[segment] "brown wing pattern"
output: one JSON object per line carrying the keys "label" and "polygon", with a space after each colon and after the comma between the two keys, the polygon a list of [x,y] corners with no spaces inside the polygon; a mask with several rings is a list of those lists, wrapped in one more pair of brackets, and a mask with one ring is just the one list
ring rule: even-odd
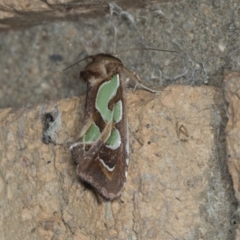
{"label": "brown wing pattern", "polygon": [[[91,56],[92,60],[80,74],[81,78],[88,83],[88,89],[85,107],[85,126],[93,122],[99,127],[101,134],[99,139],[89,144],[85,144],[81,140],[71,146],[72,155],[74,160],[78,165],[77,172],[81,179],[91,185],[106,199],[112,200],[120,196],[126,180],[126,175],[128,159],[127,132],[127,120],[126,107],[124,99],[125,88],[121,73],[123,66],[120,60],[108,54],[100,54]],[[122,117],[120,121],[116,123],[114,121],[107,123],[103,120],[101,114],[96,109],[95,105],[97,92],[100,86],[111,78],[114,74],[118,74],[120,78],[120,84],[115,95],[111,99],[107,107],[112,111],[114,106],[118,101],[122,101]],[[113,128],[119,130],[121,142],[120,145],[117,149],[112,149],[105,145],[106,140]]]}

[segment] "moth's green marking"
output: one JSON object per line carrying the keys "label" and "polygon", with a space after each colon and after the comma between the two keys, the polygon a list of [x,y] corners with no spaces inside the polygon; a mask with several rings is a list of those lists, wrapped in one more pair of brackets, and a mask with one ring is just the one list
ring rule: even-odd
{"label": "moth's green marking", "polygon": [[83,141],[86,142],[92,142],[97,140],[98,139],[99,139],[101,132],[100,134],[100,130],[98,126],[93,122],[87,131],[83,138]]}
{"label": "moth's green marking", "polygon": [[113,128],[110,136],[107,140],[106,142],[106,146],[114,150],[118,148],[121,144],[121,139],[119,131],[115,128]]}
{"label": "moth's green marking", "polygon": [[113,112],[109,110],[108,106],[109,102],[116,94],[117,90],[119,86],[119,76],[120,75],[116,74],[108,81],[103,83],[100,87],[97,94],[95,106],[97,110],[98,110],[102,117],[105,122],[108,122],[112,119],[113,115],[112,117]]}
{"label": "moth's green marking", "polygon": [[[96,97],[96,101],[95,106],[101,115],[101,116],[106,123],[107,123],[113,120],[116,123],[120,122],[122,118],[123,111],[122,110],[122,101],[120,100],[115,104],[113,110],[111,111],[108,107],[110,100],[116,95],[119,85],[120,87],[120,81],[119,76],[120,75],[116,74],[110,80],[105,82],[100,86]],[[106,141],[105,143],[107,147],[114,150],[118,148],[121,144],[121,139],[120,132],[115,128],[113,128],[110,135]],[[99,127],[94,123],[91,124],[91,125],[84,136],[83,141],[86,142],[91,142],[96,141],[100,138],[101,134]]]}
{"label": "moth's green marking", "polygon": [[122,102],[120,99],[115,105],[113,111],[113,119],[115,123],[117,123],[121,121],[122,117]]}
{"label": "moth's green marking", "polygon": [[[105,122],[109,122],[113,119],[115,123],[121,121],[122,117],[122,101],[120,100],[116,103],[113,109],[113,111],[110,111],[108,107],[109,101],[115,96],[120,83],[119,80],[119,75],[117,74],[112,77],[109,81],[105,82],[101,85],[97,94],[96,101],[96,109],[98,110]],[[101,134],[100,130],[96,123],[92,123],[91,125],[85,134],[83,138],[83,141],[87,143],[87,142],[91,142],[95,141],[99,139]],[[110,148],[115,149],[119,147],[121,142],[120,134],[118,130],[114,129],[113,129],[110,136],[109,137],[106,142],[106,143]]]}

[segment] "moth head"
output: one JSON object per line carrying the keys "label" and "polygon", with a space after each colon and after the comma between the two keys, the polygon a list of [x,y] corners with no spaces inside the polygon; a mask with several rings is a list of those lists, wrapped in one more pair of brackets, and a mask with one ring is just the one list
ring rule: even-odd
{"label": "moth head", "polygon": [[82,79],[91,85],[99,84],[107,79],[109,79],[114,75],[120,72],[123,67],[121,60],[115,57],[110,54],[106,54],[100,53],[101,54],[93,55],[89,56],[89,58],[93,60],[89,63],[88,63],[84,70],[80,72],[80,78]]}

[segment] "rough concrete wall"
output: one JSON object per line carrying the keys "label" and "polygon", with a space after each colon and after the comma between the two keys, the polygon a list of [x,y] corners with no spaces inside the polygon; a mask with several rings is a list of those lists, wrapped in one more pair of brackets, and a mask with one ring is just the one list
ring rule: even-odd
{"label": "rough concrete wall", "polygon": [[[239,125],[240,119],[239,120],[240,112],[240,98],[239,100],[240,92],[239,93],[240,85],[240,72],[235,72],[227,75],[224,82],[224,87],[226,99],[228,103],[228,107],[229,119],[225,130],[226,134],[227,150],[228,155],[226,160],[228,165],[230,174],[231,174],[236,198],[237,198],[238,202],[240,201],[240,191],[239,193],[240,188],[239,183],[240,185],[240,163],[239,165],[240,157],[240,148],[239,144],[240,128],[240,123]],[[240,221],[240,213],[239,206],[233,217],[232,222],[239,225]],[[240,239],[240,227],[238,226],[236,239]]]}
{"label": "rough concrete wall", "polygon": [[[95,1],[91,1],[87,0],[83,1],[55,0],[30,0],[10,1],[0,0],[0,30],[19,29],[30,27],[41,24],[45,22],[49,22],[57,20],[77,20],[80,15],[85,17],[100,15],[108,11],[109,7],[109,0]],[[142,1],[136,0],[132,1],[124,0],[117,0],[113,3],[119,4],[125,8],[140,8],[146,6],[155,2],[168,2],[168,0],[151,0],[146,3]]]}
{"label": "rough concrete wall", "polygon": [[[164,4],[153,4],[149,1],[144,1],[144,7],[137,1],[115,1],[118,5],[111,4],[112,10],[108,1],[69,2],[63,1],[0,1],[0,30],[24,28],[42,23],[42,25],[23,31],[0,32],[0,63],[1,71],[0,106],[4,108],[12,105],[13,109],[1,109],[0,128],[0,206],[1,212],[0,239],[185,239],[240,239],[238,230],[235,238],[235,229],[240,219],[238,210],[239,190],[238,144],[239,140],[238,127],[238,73],[227,75],[225,82],[227,106],[221,93],[224,74],[239,69],[239,5],[234,1],[168,1]],[[119,52],[127,47],[155,47],[163,49],[179,50],[181,54],[167,53],[126,52],[120,57],[126,66],[136,71],[145,80],[161,86],[172,84],[209,85],[201,87],[173,86],[165,88],[160,96],[137,91],[128,95],[131,149],[129,175],[125,190],[119,200],[98,205],[94,194],[79,181],[68,148],[69,143],[74,141],[81,127],[83,98],[63,99],[67,97],[79,95],[79,72],[85,65],[77,66],[62,73],[62,69],[72,64],[75,60],[100,52]],[[42,143],[43,131],[43,117],[46,112],[52,112],[56,117],[56,131],[53,137],[59,145],[46,145]],[[228,172],[227,163],[232,176],[232,180]],[[58,19],[65,21],[49,23]],[[68,22],[69,18],[78,22]],[[61,100],[50,103],[54,99]],[[228,117],[229,121],[224,133]]]}
{"label": "rough concrete wall", "polygon": [[[105,202],[99,205],[96,200],[95,195],[79,181],[76,174],[75,165],[72,161],[68,145],[73,142],[82,126],[84,97],[68,99],[18,110],[8,109],[1,110],[0,115],[1,130],[0,135],[1,142],[0,185],[1,212],[0,233],[0,239],[233,239],[234,232],[230,223],[225,221],[232,213],[232,207],[229,198],[231,194],[231,186],[229,186],[223,159],[218,158],[218,145],[222,145],[218,137],[224,112],[224,103],[222,94],[217,88],[209,87],[170,86],[166,88],[158,95],[140,91],[131,92],[127,93],[128,113],[130,132],[130,162],[129,173],[125,189],[120,199],[113,202]],[[56,123],[57,127],[53,139],[59,145],[47,144],[42,143],[43,131],[43,115],[47,112],[53,112],[57,118]]]}

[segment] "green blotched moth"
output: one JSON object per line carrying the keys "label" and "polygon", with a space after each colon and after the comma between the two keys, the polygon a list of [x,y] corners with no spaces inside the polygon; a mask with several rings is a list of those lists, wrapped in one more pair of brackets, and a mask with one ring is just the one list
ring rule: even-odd
{"label": "green blotched moth", "polygon": [[137,75],[125,68],[121,60],[109,54],[99,54],[90,56],[92,60],[80,74],[80,78],[87,82],[87,93],[85,105],[85,116],[83,129],[80,132],[78,141],[70,147],[73,159],[77,164],[77,173],[82,181],[86,182],[92,186],[101,196],[108,200],[112,200],[120,196],[124,187],[126,180],[129,160],[128,157],[128,137],[127,112],[125,98],[125,83],[123,77],[124,73],[137,82],[137,84],[150,91],[155,92],[141,84],[140,79]]}

